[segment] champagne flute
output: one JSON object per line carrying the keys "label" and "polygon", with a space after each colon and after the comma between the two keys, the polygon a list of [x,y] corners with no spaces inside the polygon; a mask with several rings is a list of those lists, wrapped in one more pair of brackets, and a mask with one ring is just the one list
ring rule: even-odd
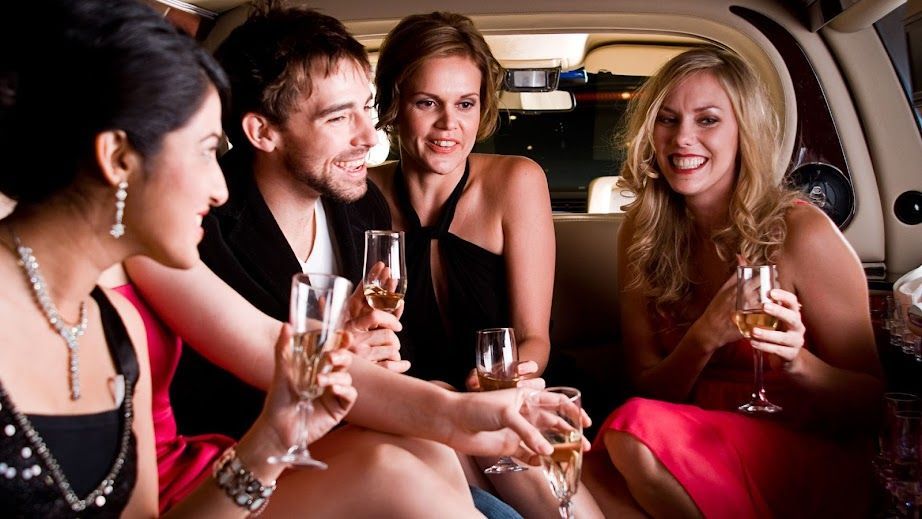
{"label": "champagne flute", "polygon": [[[489,391],[516,387],[521,377],[517,374],[518,354],[514,332],[513,328],[492,328],[477,331],[475,352],[476,356],[476,368],[480,387],[485,391]],[[500,474],[527,470],[527,468],[519,465],[509,456],[501,456],[496,463],[484,470],[485,474]]]}
{"label": "champagne flute", "polygon": [[365,234],[365,255],[364,270],[365,274],[363,292],[369,305],[373,308],[392,313],[397,309],[406,292],[407,284],[405,256],[404,235],[403,231],[377,230],[367,230]]}
{"label": "champagne flute", "polygon": [[283,356],[291,387],[298,398],[298,408],[300,417],[296,444],[292,446],[283,454],[271,456],[266,460],[270,463],[285,463],[300,467],[326,469],[326,464],[313,458],[308,449],[308,422],[313,411],[312,401],[324,393],[317,383],[317,377],[323,368],[322,361],[324,354],[338,347],[342,336],[343,312],[352,289],[352,283],[341,277],[324,274],[307,273],[293,275],[290,302],[290,321],[294,333],[290,349],[286,350]]}
{"label": "champagne flute", "polygon": [[895,463],[897,456],[897,414],[920,410],[920,399],[916,394],[897,392],[889,392],[884,394],[884,401],[883,419],[880,424],[878,437],[879,455],[877,460],[877,468],[878,474],[886,486],[893,481]]}
{"label": "champagne flute", "polygon": [[536,391],[527,396],[522,411],[523,416],[552,444],[553,450],[552,454],[540,456],[545,475],[552,491],[559,502],[558,511],[562,519],[573,519],[572,498],[578,490],[582,460],[582,437],[581,392],[573,387],[551,387],[541,391]]}
{"label": "champagne flute", "polygon": [[[776,265],[758,265],[756,266],[738,266],[737,271],[736,304],[733,319],[741,334],[747,339],[751,339],[753,328],[775,330],[778,324],[777,318],[766,313],[763,308],[764,304],[771,301],[769,294],[772,289],[778,287]],[[748,413],[775,413],[781,411],[782,407],[772,403],[767,399],[763,378],[763,354],[761,350],[753,349],[754,361],[754,388],[749,402],[739,405],[738,410]]]}

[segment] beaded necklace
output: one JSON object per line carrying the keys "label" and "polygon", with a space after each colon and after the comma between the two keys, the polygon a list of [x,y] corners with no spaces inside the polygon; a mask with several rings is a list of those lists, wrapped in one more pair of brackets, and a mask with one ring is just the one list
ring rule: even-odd
{"label": "beaded necklace", "polygon": [[[81,512],[91,506],[102,507],[107,503],[107,497],[113,490],[115,481],[126,461],[132,432],[133,412],[132,394],[133,390],[131,381],[126,381],[125,399],[122,405],[124,419],[118,453],[108,474],[83,500],[75,494],[61,468],[42,438],[25,415],[16,410],[1,384],[0,387],[0,402],[5,403],[11,411],[17,425],[50,472],[51,476],[65,500],[74,512]],[[80,321],[77,325],[69,326],[65,323],[47,292],[45,282],[39,270],[39,265],[30,248],[24,246],[19,237],[11,228],[10,232],[20,259],[20,264],[24,270],[37,301],[49,323],[67,343],[70,355],[69,364],[71,400],[80,399],[79,369],[79,337],[84,336],[88,323],[87,305],[85,300],[80,305]],[[26,480],[42,472],[37,465],[22,475]],[[8,436],[15,434],[16,426],[8,424],[4,433]],[[10,478],[10,472],[5,475]]]}
{"label": "beaded necklace", "polygon": [[[4,405],[9,409],[15,421],[15,425],[7,424],[3,433],[7,436],[11,436],[19,429],[31,445],[30,453],[36,452],[50,473],[50,477],[73,512],[81,512],[91,506],[102,507],[107,503],[109,495],[113,492],[116,480],[127,460],[133,427],[133,383],[126,380],[125,399],[122,405],[123,421],[118,453],[108,473],[96,487],[82,499],[76,495],[59,464],[39,433],[32,425],[26,416],[16,409],[2,385],[0,383],[0,410]],[[34,465],[28,473],[24,469],[20,476],[27,480],[40,475],[42,472],[39,465]],[[16,471],[10,467],[4,475],[8,478],[15,477]]]}
{"label": "beaded necklace", "polygon": [[80,396],[79,363],[79,337],[84,335],[88,324],[87,305],[85,300],[80,303],[80,322],[73,326],[69,326],[60,315],[46,289],[46,284],[39,270],[39,265],[30,248],[23,245],[19,237],[11,230],[11,234],[20,259],[19,263],[23,268],[36,300],[49,323],[64,340],[69,350],[69,380],[71,396],[71,400],[78,400]]}

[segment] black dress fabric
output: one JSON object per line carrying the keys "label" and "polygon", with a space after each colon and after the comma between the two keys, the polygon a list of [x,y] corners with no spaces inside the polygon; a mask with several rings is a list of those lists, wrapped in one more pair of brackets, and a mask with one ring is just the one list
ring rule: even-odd
{"label": "black dress fabric", "polygon": [[[405,310],[401,320],[404,326],[398,335],[401,341],[401,356],[411,362],[410,375],[427,380],[442,380],[459,389],[464,389],[464,379],[474,367],[475,331],[485,328],[511,326],[505,259],[449,232],[458,202],[462,195],[470,174],[468,162],[462,177],[448,198],[435,225],[423,227],[411,203],[402,171],[398,163],[395,173],[395,194],[397,205],[406,220],[405,240],[407,267],[409,275]],[[432,285],[431,240],[437,240],[442,273],[446,282],[446,300],[438,300]]]}
{"label": "black dress fabric", "polygon": [[[117,312],[100,289],[95,288],[92,295],[99,307],[107,344],[117,372],[126,380],[126,396],[118,409],[106,412],[71,416],[26,416],[18,412],[0,383],[0,500],[0,517],[73,517],[96,518],[119,517],[129,500],[137,479],[137,458],[136,439],[131,429],[133,392],[139,375],[139,368],[131,340]],[[85,499],[109,474],[117,463],[122,463],[112,482],[107,482],[108,492],[103,491],[98,502],[95,498],[84,510],[75,509],[68,503],[61,488],[62,484],[70,487],[78,499]],[[65,481],[58,481],[48,461],[58,464]],[[117,461],[124,433],[127,446],[121,462]],[[40,454],[43,449],[48,455],[47,459]]]}

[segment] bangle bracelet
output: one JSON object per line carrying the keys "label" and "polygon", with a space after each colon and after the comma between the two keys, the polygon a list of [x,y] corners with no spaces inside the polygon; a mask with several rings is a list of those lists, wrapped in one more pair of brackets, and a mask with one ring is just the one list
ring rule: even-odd
{"label": "bangle bracelet", "polygon": [[213,466],[213,477],[216,483],[231,499],[236,505],[248,510],[251,516],[258,516],[266,506],[270,497],[276,488],[276,481],[271,482],[268,486],[261,483],[251,471],[247,468],[236,454],[234,447],[229,447],[215,462]]}

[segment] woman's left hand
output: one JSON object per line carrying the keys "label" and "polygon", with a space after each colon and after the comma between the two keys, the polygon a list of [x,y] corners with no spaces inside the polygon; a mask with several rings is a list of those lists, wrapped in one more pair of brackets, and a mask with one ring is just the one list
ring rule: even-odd
{"label": "woman's left hand", "polygon": [[774,302],[765,303],[764,311],[778,319],[778,330],[772,330],[761,328],[755,328],[752,333],[751,343],[754,348],[770,354],[769,361],[773,368],[782,368],[789,372],[795,370],[800,353],[805,343],[805,328],[800,310],[801,306],[795,294],[782,289],[773,289],[769,294]]}
{"label": "woman's left hand", "polygon": [[[312,402],[314,410],[307,424],[308,443],[315,441],[327,433],[345,417],[357,398],[357,393],[348,370],[352,360],[352,354],[346,349],[351,338],[346,332],[341,347],[324,354],[324,358],[321,362],[322,369],[317,378],[318,385],[323,389],[323,394]],[[286,366],[292,335],[291,326],[285,323],[276,346],[276,364],[273,382],[268,393],[260,421],[269,424],[283,450],[297,441],[297,435],[302,419],[297,407],[298,399],[292,387]]]}

